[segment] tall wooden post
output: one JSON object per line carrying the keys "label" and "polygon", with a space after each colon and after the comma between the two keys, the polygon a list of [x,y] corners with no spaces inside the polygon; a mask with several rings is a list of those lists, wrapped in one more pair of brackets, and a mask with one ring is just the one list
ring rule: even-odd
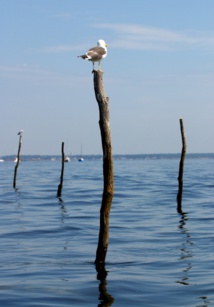
{"label": "tall wooden post", "polygon": [[184,130],[183,121],[184,120],[180,119],[180,126],[182,141],[182,148],[180,162],[179,168],[178,183],[177,203],[177,211],[180,213],[182,213],[182,203],[183,185],[183,176],[184,164],[186,153],[186,149],[187,145],[186,144],[186,140]]}
{"label": "tall wooden post", "polygon": [[14,171],[14,175],[13,186],[14,190],[16,187],[16,182],[17,172],[20,161],[20,154],[22,142],[22,135],[23,131],[22,130],[18,133],[19,137],[19,144],[18,149],[17,160]]}
{"label": "tall wooden post", "polygon": [[63,184],[64,168],[64,159],[65,161],[64,152],[64,142],[62,142],[61,152],[62,154],[62,164],[61,171],[60,184],[58,186],[57,197],[61,197],[61,195]]}
{"label": "tall wooden post", "polygon": [[101,135],[103,154],[103,171],[104,185],[103,190],[102,201],[100,211],[100,227],[98,243],[95,262],[97,270],[103,269],[105,265],[105,260],[107,252],[108,247],[109,235],[109,221],[111,206],[113,198],[114,190],[114,180],[113,161],[111,139],[110,127],[109,104],[109,100],[106,96],[103,84],[103,72],[99,70],[98,71],[94,70],[94,84],[95,96],[98,104],[99,110],[99,123]]}

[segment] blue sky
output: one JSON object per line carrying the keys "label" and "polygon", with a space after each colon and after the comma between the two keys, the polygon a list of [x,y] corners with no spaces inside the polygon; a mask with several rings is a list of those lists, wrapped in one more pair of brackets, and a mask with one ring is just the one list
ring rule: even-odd
{"label": "blue sky", "polygon": [[120,0],[96,1],[50,0],[0,0],[0,102],[1,106],[0,119],[0,155],[16,154],[18,146],[17,131],[24,129],[22,150],[22,154],[61,154],[61,142],[65,141],[65,153],[79,154],[82,143],[84,154],[102,154],[97,103],[94,96],[92,68],[92,64],[76,57],[96,45],[98,39],[103,38],[108,44],[108,56],[102,63],[106,94],[110,99],[110,114],[113,154],[167,153],[176,153],[181,151],[181,140],[179,119],[183,118],[187,142],[187,151],[191,153],[214,152],[214,17],[214,0],[139,0],[125,1]]}

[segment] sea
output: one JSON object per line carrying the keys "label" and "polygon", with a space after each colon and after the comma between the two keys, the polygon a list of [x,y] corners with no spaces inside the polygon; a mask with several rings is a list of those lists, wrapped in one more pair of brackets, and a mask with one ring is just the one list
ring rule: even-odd
{"label": "sea", "polygon": [[61,197],[56,197],[61,174],[61,158],[41,157],[22,158],[18,168],[15,189],[13,185],[15,163],[9,159],[0,164],[0,306],[31,307],[49,307],[59,306],[88,307],[92,306],[135,307],[214,307],[214,154],[187,154],[184,164],[182,210],[178,212],[177,207],[178,177],[180,154],[124,155],[114,157],[114,196],[111,209],[110,220],[109,242],[105,265],[104,273],[97,272],[94,263],[98,241],[100,209],[103,189],[103,162],[101,156],[85,156],[83,163],[72,157],[70,162],[65,163]]}

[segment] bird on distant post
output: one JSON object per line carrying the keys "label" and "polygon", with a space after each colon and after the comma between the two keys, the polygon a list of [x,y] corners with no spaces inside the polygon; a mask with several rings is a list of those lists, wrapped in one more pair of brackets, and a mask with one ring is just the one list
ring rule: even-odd
{"label": "bird on distant post", "polygon": [[22,135],[23,134],[23,130],[20,130],[17,135]]}
{"label": "bird on distant post", "polygon": [[96,47],[91,48],[83,55],[77,56],[79,57],[83,58],[82,59],[91,61],[93,64],[93,69],[92,73],[94,70],[94,63],[97,62],[98,62],[98,70],[101,70],[101,62],[107,55],[107,46],[106,42],[102,39],[99,39]]}

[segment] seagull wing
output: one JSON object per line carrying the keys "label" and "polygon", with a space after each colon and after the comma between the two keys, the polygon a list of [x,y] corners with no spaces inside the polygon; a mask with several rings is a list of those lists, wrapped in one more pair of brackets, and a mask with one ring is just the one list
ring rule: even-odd
{"label": "seagull wing", "polygon": [[106,50],[103,48],[98,46],[90,49],[89,50],[86,54],[90,60],[94,61],[98,61],[102,59],[102,56],[106,54]]}

